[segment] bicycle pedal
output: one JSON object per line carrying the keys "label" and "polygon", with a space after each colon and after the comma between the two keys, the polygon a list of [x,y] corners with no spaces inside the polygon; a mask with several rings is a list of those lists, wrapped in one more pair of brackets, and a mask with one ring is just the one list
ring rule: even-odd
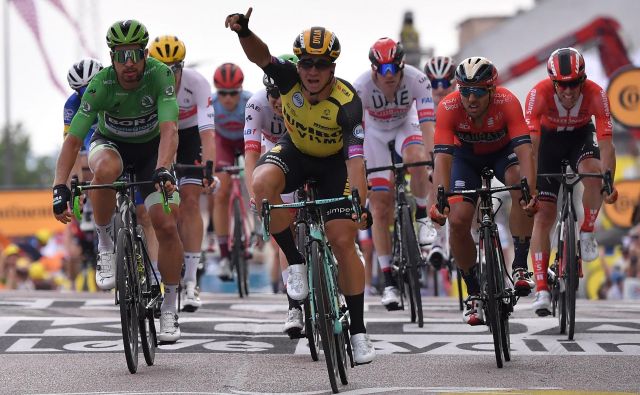
{"label": "bicycle pedal", "polygon": [[385,305],[385,307],[387,310],[388,311],[394,311],[403,310],[403,307],[396,303],[390,303],[392,304]]}
{"label": "bicycle pedal", "polygon": [[286,332],[290,339],[294,340],[297,339],[305,338],[306,336],[304,332],[302,332],[302,330],[298,328],[291,328]]}
{"label": "bicycle pedal", "polygon": [[520,297],[525,297],[530,295],[531,294],[531,290],[530,288],[524,289],[526,288],[520,288],[522,289],[515,288],[514,291],[514,295]]}

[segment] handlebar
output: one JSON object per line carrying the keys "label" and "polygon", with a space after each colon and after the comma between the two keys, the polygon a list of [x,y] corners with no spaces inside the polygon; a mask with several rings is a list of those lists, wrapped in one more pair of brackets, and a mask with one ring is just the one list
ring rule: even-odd
{"label": "handlebar", "polygon": [[612,175],[611,170],[608,170],[603,173],[576,173],[572,172],[554,173],[544,173],[538,174],[538,177],[551,178],[555,179],[559,181],[565,185],[572,186],[578,182],[585,178],[601,178],[604,184],[601,192],[606,192],[609,196],[613,191],[613,179]]}
{"label": "handlebar", "polygon": [[394,172],[394,173],[401,169],[404,169],[412,167],[422,166],[426,166],[433,167],[433,161],[419,161],[421,162],[405,163],[398,163],[386,166],[371,168],[366,169],[366,174],[368,175],[374,172],[390,170]]}
{"label": "handlebar", "polygon": [[173,166],[175,170],[189,170],[193,169],[198,170],[203,170],[204,177],[210,184],[213,180],[213,161],[207,160],[204,165],[175,164]]}

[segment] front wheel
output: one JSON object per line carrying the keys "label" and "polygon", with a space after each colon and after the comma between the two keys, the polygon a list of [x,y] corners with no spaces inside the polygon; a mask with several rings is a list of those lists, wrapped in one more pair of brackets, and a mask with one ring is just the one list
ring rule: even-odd
{"label": "front wheel", "polygon": [[411,296],[412,306],[412,313],[415,309],[418,325],[421,329],[424,324],[420,282],[419,278],[419,274],[422,264],[422,260],[420,250],[417,242],[415,230],[411,219],[410,208],[406,206],[401,210],[402,220],[402,238],[408,274],[409,291]]}
{"label": "front wheel", "polygon": [[138,319],[141,344],[145,361],[148,366],[152,366],[154,364],[157,345],[157,336],[155,328],[153,306],[147,309],[147,305],[152,301],[154,293],[152,289],[152,266],[148,256],[145,236],[142,227],[138,224],[136,233],[141,237],[137,242],[136,258],[142,260],[138,262],[138,275],[140,279],[140,291],[141,299]]}
{"label": "front wheel", "polygon": [[484,259],[485,270],[481,271],[485,274],[487,296],[486,301],[487,320],[493,337],[494,348],[497,367],[503,368],[502,351],[502,341],[501,316],[500,318],[501,309],[499,305],[503,302],[498,297],[497,270],[497,262],[491,230],[486,228],[483,233],[483,239]]}
{"label": "front wheel", "polygon": [[233,236],[232,259],[232,265],[235,269],[238,289],[238,293],[241,298],[248,295],[248,275],[247,260],[245,254],[245,240],[242,215],[241,216],[240,199],[233,199]]}
{"label": "front wheel", "polygon": [[565,282],[567,314],[567,319],[568,339],[573,341],[575,329],[575,322],[576,296],[578,285],[578,257],[576,249],[576,235],[575,226],[571,218],[567,218],[565,221],[565,261],[566,265],[565,265],[567,277]]}
{"label": "front wheel", "polygon": [[117,295],[119,303],[124,350],[128,368],[131,374],[136,373],[138,364],[138,311],[140,302],[138,289],[137,268],[130,231],[124,227],[118,233],[116,249],[116,263]]}

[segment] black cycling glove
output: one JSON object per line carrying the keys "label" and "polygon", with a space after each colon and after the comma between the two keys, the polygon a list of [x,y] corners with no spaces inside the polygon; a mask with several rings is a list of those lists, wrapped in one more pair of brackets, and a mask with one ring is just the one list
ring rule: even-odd
{"label": "black cycling glove", "polygon": [[64,213],[68,207],[68,203],[71,198],[71,191],[66,184],[59,184],[53,187],[53,210],[54,214],[58,215]]}
{"label": "black cycling glove", "polygon": [[361,206],[361,211],[362,213],[367,215],[366,224],[366,229],[372,228],[371,227],[373,223],[373,218],[371,213],[367,207],[363,206]]}
{"label": "black cycling glove", "polygon": [[173,174],[167,169],[163,167],[162,167],[155,169],[152,176],[152,181],[159,184],[163,185],[167,181],[174,185],[176,185],[176,180]]}
{"label": "black cycling glove", "polygon": [[237,31],[236,32],[239,37],[244,38],[250,36],[252,33],[249,28],[248,26],[249,20],[244,14],[238,13],[233,13],[235,14],[230,14],[229,17],[233,16],[237,16],[239,17],[236,23],[241,26],[241,29]]}

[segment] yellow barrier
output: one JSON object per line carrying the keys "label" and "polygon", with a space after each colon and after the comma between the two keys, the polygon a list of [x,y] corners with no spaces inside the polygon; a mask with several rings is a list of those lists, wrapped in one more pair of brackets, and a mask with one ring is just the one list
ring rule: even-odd
{"label": "yellow barrier", "polygon": [[37,231],[44,228],[55,232],[63,230],[65,225],[55,220],[52,209],[52,193],[50,189],[44,189],[42,190],[22,190],[0,191],[0,232],[6,236],[10,237],[34,235]]}

